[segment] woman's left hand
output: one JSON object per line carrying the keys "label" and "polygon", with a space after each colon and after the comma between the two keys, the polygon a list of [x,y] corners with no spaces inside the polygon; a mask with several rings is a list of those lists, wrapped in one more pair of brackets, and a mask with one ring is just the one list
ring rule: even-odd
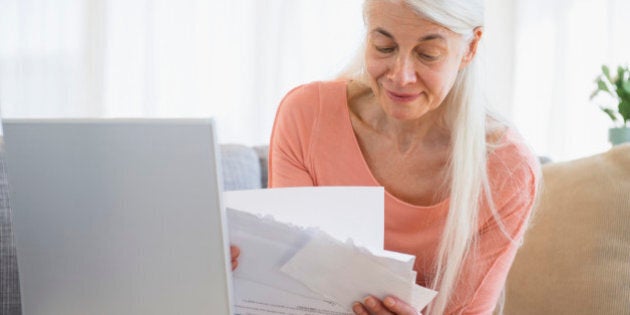
{"label": "woman's left hand", "polygon": [[382,301],[373,296],[367,296],[362,303],[358,302],[352,305],[353,312],[357,315],[417,315],[420,313],[409,305],[397,298],[392,296],[388,296],[384,299]]}

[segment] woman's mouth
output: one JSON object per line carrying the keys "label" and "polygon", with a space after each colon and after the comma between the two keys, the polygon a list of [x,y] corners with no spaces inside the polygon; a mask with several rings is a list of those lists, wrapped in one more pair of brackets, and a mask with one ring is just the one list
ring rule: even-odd
{"label": "woman's mouth", "polygon": [[395,102],[402,103],[407,103],[416,100],[420,95],[420,93],[415,94],[405,93],[401,93],[393,92],[388,90],[384,90],[389,98]]}

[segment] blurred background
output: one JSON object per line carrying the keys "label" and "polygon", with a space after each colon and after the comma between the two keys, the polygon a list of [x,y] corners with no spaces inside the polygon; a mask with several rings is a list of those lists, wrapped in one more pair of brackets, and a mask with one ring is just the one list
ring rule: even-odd
{"label": "blurred background", "polygon": [[[0,110],[3,118],[102,117],[214,117],[218,126],[220,142],[255,145],[268,143],[276,108],[286,92],[299,84],[334,78],[354,55],[363,37],[362,0],[80,0],[0,0]],[[630,63],[630,0],[486,0],[486,30],[482,51],[486,93],[494,108],[514,123],[538,154],[560,161],[591,155],[608,149],[607,130],[614,125],[589,97],[604,63],[614,68]]]}

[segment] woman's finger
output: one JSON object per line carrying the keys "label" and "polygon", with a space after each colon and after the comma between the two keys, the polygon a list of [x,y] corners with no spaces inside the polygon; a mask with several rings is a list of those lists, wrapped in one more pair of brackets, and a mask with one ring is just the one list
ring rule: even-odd
{"label": "woman's finger", "polygon": [[365,308],[361,303],[357,302],[355,302],[352,307],[352,309],[355,314],[356,315],[369,315],[368,311]]}
{"label": "woman's finger", "polygon": [[231,256],[231,260],[234,260],[238,258],[240,254],[240,248],[236,246],[232,245],[230,247]]}
{"label": "woman's finger", "polygon": [[383,304],[387,309],[393,313],[401,315],[419,315],[418,311],[411,306],[397,298],[392,296],[388,296],[383,300]]}
{"label": "woman's finger", "polygon": [[232,271],[233,271],[237,268],[238,264],[238,258],[240,254],[240,248],[236,246],[232,245],[230,247],[231,263]]}
{"label": "woman's finger", "polygon": [[364,306],[370,314],[377,315],[395,315],[387,309],[380,300],[372,296],[369,296],[364,299]]}

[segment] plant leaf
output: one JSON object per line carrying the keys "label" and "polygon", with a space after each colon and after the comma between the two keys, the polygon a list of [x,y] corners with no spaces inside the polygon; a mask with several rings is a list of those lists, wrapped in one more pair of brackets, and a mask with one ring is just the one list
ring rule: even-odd
{"label": "plant leaf", "polygon": [[589,98],[591,100],[592,100],[599,94],[600,90],[598,89],[597,89],[593,91]]}
{"label": "plant leaf", "polygon": [[612,94],[611,90],[607,87],[609,86],[604,81],[600,75],[597,80],[598,90],[607,92]]}
{"label": "plant leaf", "polygon": [[628,94],[630,94],[630,80],[623,82],[623,85],[622,86],[624,91]]}
{"label": "plant leaf", "polygon": [[611,119],[614,122],[618,121],[617,120],[617,116],[615,111],[609,108],[600,107],[600,109],[606,113]]}
{"label": "plant leaf", "polygon": [[621,115],[623,118],[624,123],[629,120],[630,120],[630,102],[624,100],[619,103],[618,110]]}
{"label": "plant leaf", "polygon": [[624,80],[626,70],[621,66],[619,66],[617,70],[617,76],[614,81],[615,82],[611,82],[618,88],[616,89],[620,90],[622,89],[622,84]]}
{"label": "plant leaf", "polygon": [[602,71],[603,73],[609,81],[612,81],[610,74],[610,70],[608,66],[604,65],[602,65]]}

